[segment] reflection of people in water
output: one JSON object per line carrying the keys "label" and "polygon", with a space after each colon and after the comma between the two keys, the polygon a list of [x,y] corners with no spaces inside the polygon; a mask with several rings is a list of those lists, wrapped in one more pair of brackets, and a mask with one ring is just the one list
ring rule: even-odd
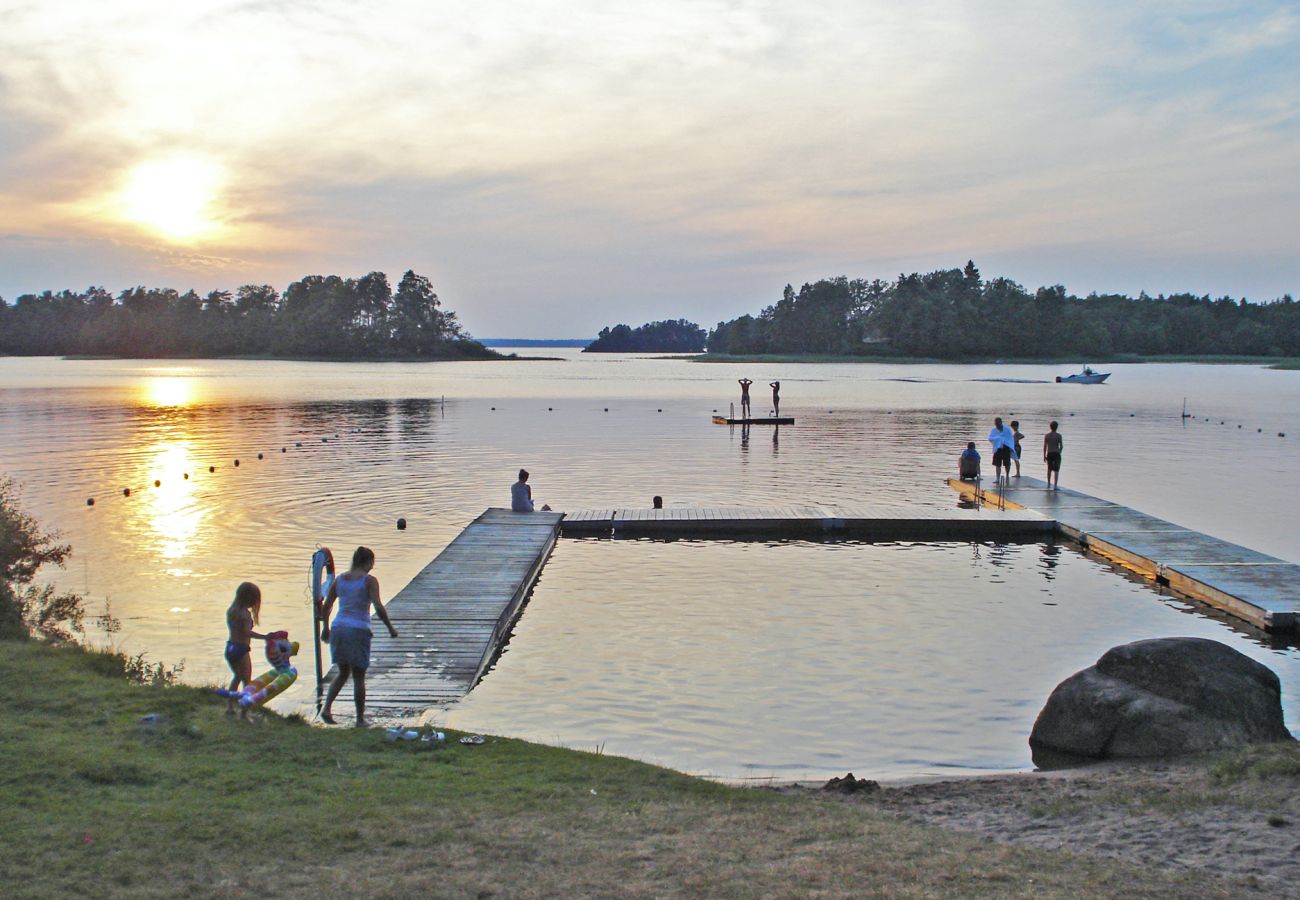
{"label": "reflection of people in water", "polygon": [[773,426],[773,455],[777,454],[779,451],[779,426]]}
{"label": "reflection of people in water", "polygon": [[779,395],[780,389],[780,381],[774,381],[769,385],[772,390],[773,414],[774,416],[779,417],[779,405],[780,399]]}
{"label": "reflection of people in water", "polygon": [[742,418],[750,418],[750,401],[749,388],[753,381],[747,378],[743,378],[738,381],[741,388],[741,402]]}
{"label": "reflection of people in water", "polygon": [[750,432],[750,425],[744,424],[741,431],[741,451],[748,451]]}

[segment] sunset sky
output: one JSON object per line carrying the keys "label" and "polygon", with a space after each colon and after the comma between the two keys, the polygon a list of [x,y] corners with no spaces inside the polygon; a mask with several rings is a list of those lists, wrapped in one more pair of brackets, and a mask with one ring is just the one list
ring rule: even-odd
{"label": "sunset sky", "polygon": [[882,277],[965,264],[1033,286],[1062,282],[1070,291],[1184,291],[1268,300],[1300,288],[1300,8],[1294,2],[1185,0],[1143,5],[1070,0],[727,2],[339,2],[335,0],[0,2],[0,296],[101,284],[114,292],[136,284],[208,291],[253,282],[283,286],[304,274],[423,273],[476,337],[582,337],[612,323],[687,317],[707,326],[777,300],[783,286],[829,276]]}

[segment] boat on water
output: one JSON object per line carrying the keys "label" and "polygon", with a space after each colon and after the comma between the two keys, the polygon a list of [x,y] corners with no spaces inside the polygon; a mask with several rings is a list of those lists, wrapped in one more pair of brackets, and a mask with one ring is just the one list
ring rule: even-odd
{"label": "boat on water", "polygon": [[1101,373],[1097,372],[1088,366],[1084,366],[1083,370],[1079,373],[1066,376],[1056,376],[1056,383],[1102,384],[1108,378],[1111,373]]}

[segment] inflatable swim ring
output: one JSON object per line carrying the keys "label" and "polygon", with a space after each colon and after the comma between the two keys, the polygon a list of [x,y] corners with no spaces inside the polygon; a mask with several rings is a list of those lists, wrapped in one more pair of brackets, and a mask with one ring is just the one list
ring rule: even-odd
{"label": "inflatable swim ring", "polygon": [[237,692],[222,688],[216,691],[219,695],[236,699],[241,707],[247,708],[260,706],[281,693],[294,683],[298,675],[297,669],[291,663],[291,658],[299,649],[299,643],[288,641],[288,631],[278,631],[266,635],[266,653],[271,669],[254,679]]}

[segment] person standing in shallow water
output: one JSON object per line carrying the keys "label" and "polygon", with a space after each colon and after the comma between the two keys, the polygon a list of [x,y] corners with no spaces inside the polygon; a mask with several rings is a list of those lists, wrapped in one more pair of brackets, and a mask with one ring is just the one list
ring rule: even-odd
{"label": "person standing in shallow water", "polygon": [[738,381],[741,388],[741,404],[742,418],[750,418],[750,401],[749,388],[753,381],[747,378],[743,378]]}
{"label": "person standing in shallow water", "polygon": [[[369,548],[361,546],[354,552],[351,568],[332,582],[321,616],[324,621],[321,637],[329,642],[332,660],[339,672],[330,686],[321,713],[321,719],[329,724],[336,724],[332,714],[333,702],[349,678],[353,679],[356,711],[356,727],[363,728],[369,726],[364,716],[366,698],[365,677],[370,664],[371,637],[370,614],[372,606],[388,629],[391,637],[396,638],[398,634],[380,600],[378,580],[370,574],[376,558]],[[331,627],[328,616],[337,599],[339,610]]]}
{"label": "person standing in shallow water", "polygon": [[1053,477],[1055,477],[1054,489],[1059,490],[1059,474],[1063,448],[1063,437],[1058,430],[1058,422],[1052,420],[1049,425],[1049,432],[1044,435],[1043,448],[1043,457],[1047,467],[1047,480],[1049,488],[1053,488]]}
{"label": "person standing in shallow water", "polygon": [[779,395],[780,389],[780,381],[775,381],[769,384],[772,390],[772,397],[774,416],[779,417],[779,405],[780,399]]}

